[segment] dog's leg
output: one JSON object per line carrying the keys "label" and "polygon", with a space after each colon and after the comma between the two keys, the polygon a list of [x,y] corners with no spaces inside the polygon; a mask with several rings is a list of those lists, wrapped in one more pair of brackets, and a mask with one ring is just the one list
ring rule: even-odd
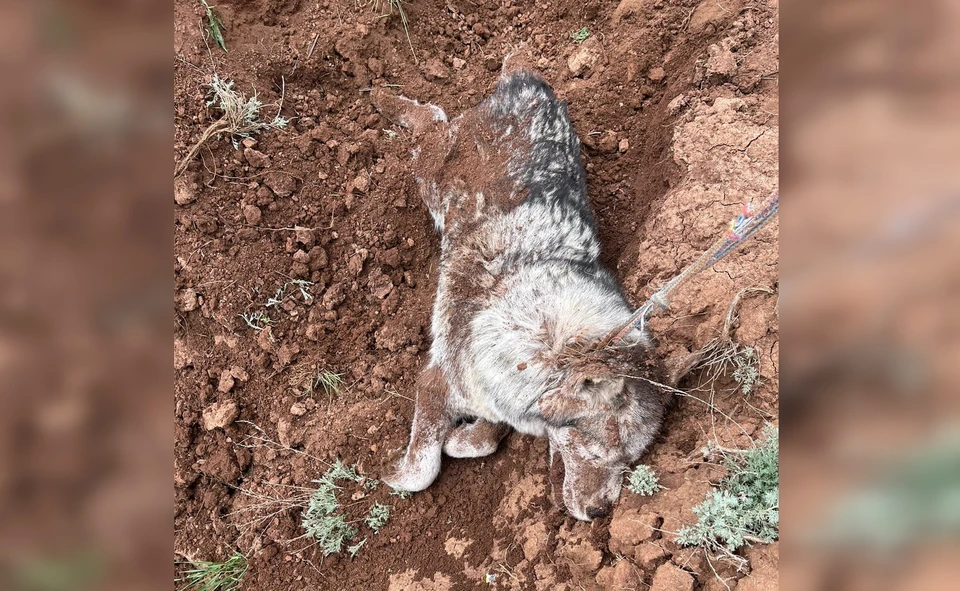
{"label": "dog's leg", "polygon": [[448,435],[444,444],[443,450],[448,456],[458,458],[471,458],[487,456],[496,451],[501,440],[509,433],[510,429],[508,425],[501,423],[492,423],[482,419],[478,419],[471,423],[463,423],[452,430]]}
{"label": "dog's leg", "polygon": [[428,367],[418,379],[415,409],[409,444],[404,457],[400,462],[394,473],[384,478],[385,482],[393,488],[414,491],[424,490],[434,481],[440,471],[442,452],[445,438],[450,429],[452,421],[447,408],[448,387],[442,374],[437,367]]}
{"label": "dog's leg", "polygon": [[373,91],[371,98],[374,105],[383,116],[393,122],[409,129],[416,135],[428,131],[438,124],[447,124],[447,116],[441,107],[431,104],[423,104],[418,101],[395,95],[378,88]]}
{"label": "dog's leg", "polygon": [[418,164],[414,167],[417,172],[415,176],[421,196],[434,219],[437,229],[442,232],[445,218],[444,205],[438,190],[436,179],[445,159],[445,155],[453,144],[447,117],[442,108],[432,104],[423,104],[418,101],[395,95],[379,88],[372,91],[371,100],[376,109],[387,119],[410,130],[413,134],[416,146],[412,152],[412,160]]}

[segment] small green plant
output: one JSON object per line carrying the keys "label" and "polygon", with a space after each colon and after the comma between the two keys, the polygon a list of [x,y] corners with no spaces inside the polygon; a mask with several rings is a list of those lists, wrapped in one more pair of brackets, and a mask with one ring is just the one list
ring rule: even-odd
{"label": "small green plant", "polygon": [[389,518],[391,511],[391,507],[377,502],[371,507],[367,516],[364,520],[368,527],[376,533],[385,525]]}
{"label": "small green plant", "polygon": [[579,30],[571,33],[571,38],[575,43],[580,44],[587,40],[590,36],[590,31],[586,25]]}
{"label": "small green plant", "polygon": [[237,550],[224,562],[192,561],[193,568],[184,572],[184,577],[178,581],[185,581],[186,585],[183,589],[191,591],[230,591],[238,587],[247,571],[248,566],[246,557]]}
{"label": "small green plant", "polygon": [[223,51],[227,51],[221,30],[225,28],[219,13],[214,6],[209,5],[205,0],[200,0],[204,7],[205,8],[208,20],[208,30],[211,36]]}
{"label": "small green plant", "polygon": [[273,324],[273,320],[263,312],[253,312],[251,313],[243,313],[239,315],[245,322],[248,326],[259,332],[265,329],[269,325]]}
{"label": "small green plant", "polygon": [[[307,536],[316,539],[325,556],[341,551],[345,542],[353,538],[358,532],[357,528],[345,521],[345,515],[336,512],[340,505],[335,500],[335,495],[326,491],[318,490],[315,496],[311,498],[302,522]],[[328,496],[334,496],[334,503],[330,505]]]}
{"label": "small green plant", "polygon": [[[358,533],[357,527],[346,520],[346,516],[340,510],[340,505],[335,493],[342,488],[336,483],[344,481],[358,483],[364,481],[364,477],[358,473],[355,466],[347,466],[338,460],[322,477],[314,481],[317,485],[317,489],[310,496],[303,516],[302,523],[307,536],[316,539],[325,556],[342,551],[346,543],[352,540]],[[389,518],[390,507],[375,502],[364,522],[377,534]],[[345,549],[351,556],[355,556],[365,542],[365,539],[355,545],[349,546]]]}
{"label": "small green plant", "polygon": [[327,475],[313,482],[318,483],[318,488],[309,499],[307,508],[301,521],[307,536],[316,539],[325,556],[341,551],[345,542],[353,538],[358,532],[357,528],[346,522],[344,514],[338,512],[340,506],[335,493],[340,487],[335,484],[329,470]]}
{"label": "small green plant", "polygon": [[314,298],[309,292],[307,288],[314,285],[314,283],[306,280],[293,280],[282,285],[277,291],[273,297],[269,298],[265,304],[266,308],[279,306],[289,297],[296,293],[287,293],[291,286],[295,286],[303,298],[304,303]]}
{"label": "small green plant", "polygon": [[763,440],[756,446],[741,453],[726,453],[725,464],[729,473],[710,494],[705,501],[693,509],[698,518],[697,524],[682,527],[677,534],[677,542],[686,546],[700,546],[712,551],[721,551],[731,554],[746,543],[767,543],[778,539],[779,505],[778,430],[769,426],[765,431]]}
{"label": "small green plant", "polygon": [[316,364],[309,366],[300,366],[291,371],[288,383],[294,389],[297,396],[302,397],[308,396],[313,397],[321,390],[330,399],[340,391],[345,385],[344,374],[327,369],[318,369]]}
{"label": "small green plant", "polygon": [[751,393],[759,378],[759,362],[752,347],[739,347],[733,355],[732,360],[734,367],[732,377],[740,387],[741,391],[746,395]]}
{"label": "small green plant", "polygon": [[214,108],[221,111],[221,117],[209,125],[188,153],[180,162],[175,171],[175,177],[180,175],[199,151],[203,144],[212,137],[225,133],[229,135],[235,149],[239,149],[238,139],[245,139],[269,129],[284,129],[290,121],[279,114],[282,106],[282,101],[276,105],[278,113],[271,121],[261,121],[260,118],[263,105],[255,93],[249,98],[234,89],[234,82],[222,79],[215,73],[209,85],[209,99],[206,103],[207,108]]}
{"label": "small green plant", "polygon": [[273,120],[266,122],[260,120],[260,112],[263,106],[256,94],[249,98],[234,90],[234,82],[222,80],[216,73],[209,84],[211,98],[206,102],[206,106],[218,109],[223,112],[223,116],[219,121],[225,121],[226,125],[225,131],[231,134],[234,146],[238,147],[237,138],[247,138],[268,129],[283,129],[288,125],[289,121],[278,113]]}
{"label": "small green plant", "polygon": [[365,538],[356,544],[347,548],[346,551],[353,559],[356,555],[365,543],[367,538]]}
{"label": "small green plant", "polygon": [[626,488],[633,493],[646,496],[652,495],[662,489],[657,477],[653,471],[649,466],[640,464],[628,474]]}
{"label": "small green plant", "polygon": [[355,466],[348,466],[343,464],[341,460],[337,460],[327,472],[323,478],[331,481],[344,480],[355,482],[359,482],[363,480],[363,478],[357,471]]}
{"label": "small green plant", "polygon": [[325,370],[318,373],[315,378],[315,386],[320,388],[329,396],[338,393],[340,388],[344,385],[343,374],[334,372],[327,370]]}
{"label": "small green plant", "polygon": [[772,289],[764,287],[749,287],[739,291],[732,300],[727,312],[723,326],[718,336],[712,339],[694,355],[698,359],[690,370],[705,370],[696,389],[707,387],[713,396],[717,381],[724,376],[730,376],[745,395],[754,391],[761,380],[759,357],[756,350],[752,347],[742,345],[734,341],[732,331],[737,318],[736,312],[743,298],[755,294],[772,294]]}
{"label": "small green plant", "polygon": [[409,499],[412,493],[410,491],[400,488],[393,488],[389,494],[392,496],[397,496],[403,499]]}

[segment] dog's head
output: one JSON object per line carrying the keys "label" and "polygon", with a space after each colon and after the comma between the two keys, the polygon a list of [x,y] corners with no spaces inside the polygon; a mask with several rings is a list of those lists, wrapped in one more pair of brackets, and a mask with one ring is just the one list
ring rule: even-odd
{"label": "dog's head", "polygon": [[551,463],[556,464],[558,454],[563,466],[562,498],[568,512],[578,519],[587,521],[608,515],[619,496],[623,475],[628,466],[636,462],[656,434],[662,419],[664,403],[662,390],[653,383],[662,380],[662,367],[642,345],[625,348],[608,348],[573,356],[561,363],[558,386],[542,396],[537,402],[550,443]]}

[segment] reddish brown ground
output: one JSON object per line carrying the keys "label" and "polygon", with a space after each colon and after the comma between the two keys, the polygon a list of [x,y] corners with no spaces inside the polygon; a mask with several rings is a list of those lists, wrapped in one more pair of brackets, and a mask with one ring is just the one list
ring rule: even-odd
{"label": "reddish brown ground", "polygon": [[[374,498],[393,506],[394,514],[378,536],[361,529],[367,541],[356,557],[327,557],[300,537],[299,510],[283,511],[249,527],[250,514],[235,512],[255,502],[242,492],[310,485],[325,469],[321,460],[340,458],[375,479],[405,446],[412,412],[411,387],[427,355],[438,243],[409,166],[409,137],[376,114],[366,89],[388,85],[401,94],[441,105],[453,117],[492,91],[503,56],[522,44],[564,101],[585,144],[583,153],[604,247],[604,261],[620,278],[637,304],[708,246],[742,202],[763,199],[777,183],[778,91],[778,2],[735,0],[540,2],[465,0],[405,4],[416,62],[398,17],[382,18],[371,6],[348,2],[284,0],[220,0],[228,54],[203,41],[200,2],[177,0],[175,29],[176,115],[175,159],[182,158],[218,113],[204,107],[206,86],[213,71],[269,104],[283,99],[282,113],[294,121],[285,131],[263,133],[254,148],[270,160],[234,149],[226,137],[208,143],[178,183],[174,215],[176,295],[175,356],[175,559],[222,560],[233,547],[250,557],[243,589],[475,589],[496,573],[495,586],[515,589],[722,588],[776,589],[777,544],[748,549],[749,567],[738,573],[730,564],[675,545],[671,532],[695,519],[691,511],[719,474],[698,452],[710,441],[744,447],[767,419],[776,422],[778,375],[776,231],[765,230],[749,246],[691,284],[652,327],[669,354],[697,349],[716,335],[732,297],[742,287],[763,286],[774,292],[746,299],[733,336],[760,352],[761,387],[747,395],[719,383],[714,412],[702,402],[678,396],[661,435],[645,458],[667,489],[650,498],[625,492],[613,518],[592,524],[576,523],[554,508],[549,498],[545,442],[512,434],[498,453],[482,460],[445,460],[439,480],[427,491],[402,500],[379,489],[349,508],[356,518]],[[342,372],[347,384],[334,396],[298,397],[302,377],[319,367]],[[213,404],[235,402],[240,416],[224,428],[204,429],[202,416]],[[309,301],[296,293],[277,308],[264,305],[292,277],[310,280]],[[244,446],[257,425],[273,441],[305,453]],[[267,313],[273,326],[259,334],[244,323],[240,313]],[[592,36],[580,46],[569,33],[587,26]]]}

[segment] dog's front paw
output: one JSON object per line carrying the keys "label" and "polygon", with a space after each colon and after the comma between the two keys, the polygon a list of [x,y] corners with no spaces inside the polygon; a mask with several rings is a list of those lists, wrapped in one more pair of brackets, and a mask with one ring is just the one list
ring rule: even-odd
{"label": "dog's front paw", "polygon": [[443,450],[448,456],[458,458],[470,458],[483,457],[494,453],[497,449],[500,442],[509,432],[509,426],[499,423],[492,423],[482,419],[478,419],[472,423],[463,423],[452,430],[447,436]]}
{"label": "dog's front paw", "polygon": [[408,457],[404,457],[398,464],[394,470],[383,478],[384,482],[394,489],[412,492],[422,491],[430,486],[436,478],[440,470],[440,458],[438,453],[435,461],[430,457],[426,457],[422,454],[417,454],[421,456],[412,460]]}

